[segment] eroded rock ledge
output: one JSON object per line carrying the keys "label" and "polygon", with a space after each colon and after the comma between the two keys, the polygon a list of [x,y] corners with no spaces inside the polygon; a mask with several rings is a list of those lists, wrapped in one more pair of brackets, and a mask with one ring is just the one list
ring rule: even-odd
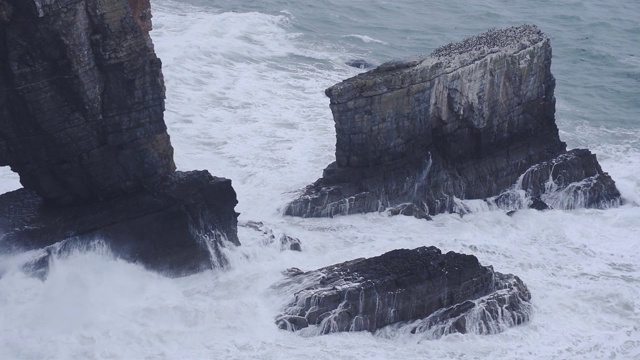
{"label": "eroded rock ledge", "polygon": [[431,339],[455,332],[462,333],[491,334],[528,321],[532,313],[531,296],[523,282],[516,276],[497,273],[490,267],[480,265],[476,257],[452,252],[443,254],[436,247],[423,247],[412,250],[394,250],[379,256],[366,259],[358,259],[308,272],[303,272],[296,269],[288,271],[288,278],[275,287],[280,290],[295,293],[294,297],[275,322],[281,328],[313,335],[347,331],[367,331],[374,332],[391,325],[402,328],[413,333],[423,333]]}
{"label": "eroded rock ledge", "polygon": [[[520,190],[543,199],[567,188],[571,183],[580,182],[580,201],[562,200],[555,204],[579,204],[589,207],[606,207],[620,203],[620,195],[609,175],[603,172],[593,154],[585,150],[566,151],[566,144],[560,140],[555,120],[555,80],[550,70],[551,50],[549,38],[534,25],[495,30],[436,49],[430,56],[386,63],[373,70],[344,81],[326,90],[336,125],[336,161],[326,168],[321,179],[306,188],[303,194],[285,208],[285,215],[317,217],[378,211],[402,204],[413,204],[429,214],[456,211],[457,199],[486,199],[510,190]],[[536,165],[545,163],[565,169],[561,174],[552,167]],[[527,171],[532,182],[517,181]],[[571,165],[562,165],[569,159],[574,159]]]}
{"label": "eroded rock ledge", "polygon": [[117,256],[172,275],[182,275],[226,263],[220,249],[225,243],[238,245],[237,232],[236,195],[229,180],[211,176],[208,172],[175,172],[173,150],[163,117],[165,91],[160,61],[155,54],[149,33],[152,25],[149,0],[0,0],[0,166],[9,166],[19,174],[23,189],[0,196],[0,251],[5,252],[46,247],[58,242],[81,244],[97,238],[106,243]]}

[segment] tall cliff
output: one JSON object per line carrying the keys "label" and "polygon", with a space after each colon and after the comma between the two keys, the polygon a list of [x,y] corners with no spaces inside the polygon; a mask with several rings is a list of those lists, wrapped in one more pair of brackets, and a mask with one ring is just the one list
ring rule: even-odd
{"label": "tall cliff", "polygon": [[174,172],[173,152],[163,119],[165,93],[160,61],[153,51],[148,32],[151,27],[148,1],[129,0],[0,0],[0,141],[0,165],[8,165],[19,174],[23,186],[36,192],[48,202],[61,205],[113,198],[140,190],[146,181]]}
{"label": "tall cliff", "polygon": [[[549,38],[534,25],[522,26],[490,31],[437,49],[428,57],[386,63],[375,69],[344,81],[326,90],[336,126],[336,161],[324,170],[323,178],[306,188],[304,194],[286,207],[285,214],[300,216],[328,216],[375,211],[405,203],[412,203],[430,214],[456,210],[456,199],[482,199],[495,196],[514,186],[525,172],[549,170],[545,175],[528,176],[542,181],[542,189],[550,176],[557,181],[548,168],[529,169],[538,163],[560,161],[555,159],[566,152],[566,145],[560,140],[555,120],[555,80],[550,70],[551,50]],[[588,152],[571,152],[582,160],[580,168],[561,174],[564,186],[593,177],[593,186],[578,196],[592,196],[584,202],[587,206],[606,206],[619,200],[619,194],[612,180],[598,165],[594,155]],[[529,194],[539,196],[541,184],[529,184]]]}
{"label": "tall cliff", "polygon": [[34,263],[41,267],[51,255],[98,240],[106,244],[116,256],[171,275],[182,275],[226,264],[221,248],[229,244],[239,245],[237,234],[236,194],[230,180],[211,176],[207,171],[176,172],[171,144],[163,118],[165,90],[160,61],[155,54],[150,36],[151,16],[149,0],[0,0],[0,166],[8,165],[19,174],[23,189],[0,195],[0,253],[44,248],[43,258]]}

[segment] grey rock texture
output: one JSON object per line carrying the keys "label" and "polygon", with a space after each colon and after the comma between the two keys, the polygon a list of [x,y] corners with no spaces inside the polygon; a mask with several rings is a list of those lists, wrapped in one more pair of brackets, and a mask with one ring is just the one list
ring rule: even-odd
{"label": "grey rock texture", "polygon": [[[77,249],[85,249],[90,242],[99,241],[115,256],[169,276],[181,276],[216,267],[224,267],[228,262],[222,251],[225,246],[240,245],[237,236],[237,213],[233,210],[238,201],[229,179],[213,177],[205,171],[177,172],[164,176],[141,192],[107,201],[52,208],[45,205],[43,199],[31,190],[21,189],[0,195],[0,249],[4,254],[36,249],[45,249],[43,256],[61,255]],[[33,271],[44,271],[49,261],[36,259]]]}
{"label": "grey rock texture", "polygon": [[[386,63],[373,70],[346,80],[326,90],[336,125],[336,161],[326,168],[321,179],[306,188],[303,194],[287,206],[284,212],[288,215],[314,217],[378,211],[405,203],[413,203],[429,214],[454,211],[455,199],[481,199],[495,196],[513,187],[520,176],[533,166],[556,159],[566,152],[566,145],[560,140],[555,122],[555,80],[550,70],[551,50],[549,38],[534,25],[495,30],[435,50],[430,56]],[[596,176],[594,186],[607,189],[583,205],[594,207],[604,207],[619,201],[619,194],[611,178],[598,167],[586,164],[587,168],[568,167],[572,171],[556,189],[569,184],[566,180],[581,181],[587,176]],[[539,188],[526,188],[530,192],[539,193]]]}
{"label": "grey rock texture", "polygon": [[[279,246],[280,251],[292,250],[293,251],[302,251],[302,246],[301,242],[298,238],[292,237],[284,233],[274,234],[274,230],[265,225],[263,222],[255,221],[250,221],[239,224],[239,225],[256,231],[262,234],[262,239],[261,243],[265,246],[269,246],[274,245]],[[275,241],[277,237],[278,241]]]}
{"label": "grey rock texture", "polygon": [[151,17],[149,0],[0,0],[0,166],[8,165],[19,174],[23,188],[0,196],[0,253],[45,248],[43,257],[24,265],[39,277],[46,277],[47,260],[51,255],[60,256],[67,251],[87,248],[87,244],[100,241],[117,257],[140,264],[168,275],[177,276],[225,265],[227,261],[221,249],[227,245],[239,245],[237,234],[236,194],[230,180],[214,177],[205,171],[175,172],[172,147],[163,118],[165,90],[160,61],[155,55],[150,37]]}
{"label": "grey rock texture", "polygon": [[301,330],[309,334],[321,334],[346,331],[366,331],[375,332],[387,326],[403,327],[410,326],[410,332],[430,332],[436,337],[455,332],[484,334],[501,332],[508,327],[527,322],[533,310],[529,302],[531,296],[526,287],[518,277],[496,273],[491,267],[481,266],[476,257],[452,252],[443,254],[436,247],[423,247],[412,250],[395,250],[376,257],[354,260],[309,272],[291,271],[287,274],[288,278],[275,287],[295,292],[295,296],[275,322],[280,328],[294,331]]}
{"label": "grey rock texture", "polygon": [[160,61],[153,51],[148,32],[151,27],[148,0],[0,0],[0,150],[0,165],[8,165],[19,174],[23,186],[34,191],[51,204],[61,205],[107,199],[139,191],[147,180],[174,172],[173,151],[163,118],[165,92]]}

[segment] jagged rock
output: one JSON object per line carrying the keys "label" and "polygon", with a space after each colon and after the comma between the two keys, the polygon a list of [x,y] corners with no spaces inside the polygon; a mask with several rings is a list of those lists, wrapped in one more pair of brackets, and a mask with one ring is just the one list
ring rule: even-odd
{"label": "jagged rock", "polygon": [[[373,70],[346,80],[326,90],[336,125],[336,160],[324,170],[323,177],[305,189],[303,194],[286,207],[284,213],[292,216],[318,217],[379,211],[405,203],[412,203],[431,214],[454,211],[457,199],[483,199],[496,196],[512,187],[524,172],[541,173],[535,170],[536,165],[552,162],[565,171],[554,170],[554,180],[563,179],[553,188],[539,188],[538,178],[520,183],[533,196],[539,196],[570,187],[570,182],[581,182],[580,191],[591,195],[580,205],[590,207],[606,207],[620,202],[620,195],[613,181],[597,164],[595,157],[586,150],[576,150],[567,154],[565,144],[560,140],[555,120],[555,80],[550,70],[551,50],[549,38],[533,25],[494,30],[435,50],[430,56],[386,63]],[[553,208],[563,208],[562,204],[553,203]]]}
{"label": "jagged rock", "polygon": [[531,314],[530,293],[518,277],[494,272],[492,268],[480,265],[476,257],[452,252],[445,254],[435,247],[423,247],[412,250],[394,250],[377,257],[354,260],[309,272],[291,271],[287,273],[288,278],[275,287],[295,293],[294,298],[275,321],[281,329],[301,330],[309,334],[321,334],[344,331],[368,331],[373,332],[392,324],[399,326],[411,322],[411,332],[433,331],[435,337],[454,332],[495,333],[528,320]]}
{"label": "jagged rock", "polygon": [[533,199],[532,197],[531,203],[529,206],[530,209],[534,209],[540,211],[549,210],[550,208],[547,204],[538,197],[534,197]]}
{"label": "jagged rock", "polygon": [[393,208],[389,209],[389,214],[392,216],[402,215],[407,216],[412,216],[418,219],[432,220],[431,216],[430,216],[423,210],[417,207],[415,204],[408,203],[406,204],[401,204]]}
{"label": "jagged rock", "polygon": [[[262,234],[262,243],[265,245],[271,245],[275,243],[276,237],[273,230],[267,226],[263,222],[255,221],[248,221],[239,225],[255,230]],[[298,238],[291,237],[283,233],[278,236],[278,242],[280,246],[281,251],[289,250],[296,251],[302,251],[301,246],[301,242]]]}
{"label": "jagged rock", "polygon": [[231,245],[239,245],[237,230],[236,195],[228,179],[212,177],[207,171],[173,172],[148,187],[145,191],[108,201],[55,208],[44,206],[42,199],[32,191],[22,189],[0,195],[0,217],[3,221],[0,237],[0,248],[5,252],[14,252],[51,247],[58,243],[56,253],[85,245],[97,239],[106,244],[114,255],[125,260],[139,263],[150,269],[172,276],[180,276],[224,265],[228,262],[220,248]]}
{"label": "jagged rock", "polygon": [[300,240],[296,238],[291,237],[283,233],[280,237],[281,251],[287,250],[298,251],[298,252],[302,251],[301,244]]}
{"label": "jagged rock", "polygon": [[179,276],[227,264],[221,248],[229,244],[239,245],[237,230],[236,195],[230,180],[214,177],[205,171],[175,172],[172,147],[163,118],[165,90],[160,61],[155,55],[150,37],[151,17],[149,0],[0,0],[0,166],[8,165],[19,174],[23,188],[0,196],[0,253],[44,248],[43,256],[25,265],[23,269],[45,279],[49,257],[98,241],[104,243],[114,255],[172,276]]}
{"label": "jagged rock", "polygon": [[[436,312],[428,317],[406,325],[404,329],[414,334],[424,334],[427,339],[436,339],[451,333],[496,334],[502,332],[509,328],[529,321],[533,309],[529,301],[530,295],[524,283],[517,276],[495,273],[497,286],[495,292],[474,301],[467,301]],[[392,331],[398,331],[400,326],[395,327]]]}
{"label": "jagged rock", "polygon": [[345,63],[346,65],[357,68],[362,69],[369,69],[374,67],[374,65],[365,60],[361,59],[353,59],[355,60],[350,60]]}
{"label": "jagged rock", "polygon": [[151,27],[148,0],[0,0],[0,48],[0,164],[8,165],[19,174],[23,186],[34,191],[51,204],[61,205],[109,199],[141,190],[146,182],[174,171],[173,151],[163,118],[165,91],[160,61],[154,53],[148,32]]}

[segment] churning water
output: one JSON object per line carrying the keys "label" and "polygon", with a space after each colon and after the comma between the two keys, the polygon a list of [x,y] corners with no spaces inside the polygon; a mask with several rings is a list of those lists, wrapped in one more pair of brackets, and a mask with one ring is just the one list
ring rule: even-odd
{"label": "churning water", "polygon": [[[26,276],[17,268],[34,253],[0,257],[0,359],[427,359],[640,359],[640,54],[640,2],[632,0],[589,1],[563,0],[454,0],[431,3],[417,0],[270,1],[153,0],[155,49],[163,61],[167,90],[166,117],[179,170],[208,169],[214,175],[231,178],[239,199],[240,222],[261,221],[277,233],[285,232],[302,240],[302,253],[284,251],[250,228],[240,226],[241,247],[226,249],[232,267],[179,279],[168,279],[113,258],[104,247],[55,259],[46,282]],[[391,59],[429,53],[437,46],[491,29],[524,23],[535,23],[551,37],[554,54],[552,69],[557,79],[557,120],[562,137],[572,147],[588,147],[597,154],[603,168],[613,176],[627,204],[610,210],[520,211],[510,218],[501,211],[481,211],[464,216],[440,215],[429,221],[373,214],[321,219],[282,218],[279,211],[304,186],[316,180],[334,157],[335,131],[324,89],[361,71],[344,65],[347,60],[362,59],[378,64]],[[271,288],[287,267],[311,269],[355,258],[373,256],[397,248],[413,248],[425,245],[472,254],[498,271],[517,274],[530,287],[534,312],[531,322],[496,335],[450,335],[435,341],[407,333],[343,333],[307,338],[275,328],[274,317],[290,297]],[[5,170],[0,176],[0,191],[19,187],[16,176]]]}

